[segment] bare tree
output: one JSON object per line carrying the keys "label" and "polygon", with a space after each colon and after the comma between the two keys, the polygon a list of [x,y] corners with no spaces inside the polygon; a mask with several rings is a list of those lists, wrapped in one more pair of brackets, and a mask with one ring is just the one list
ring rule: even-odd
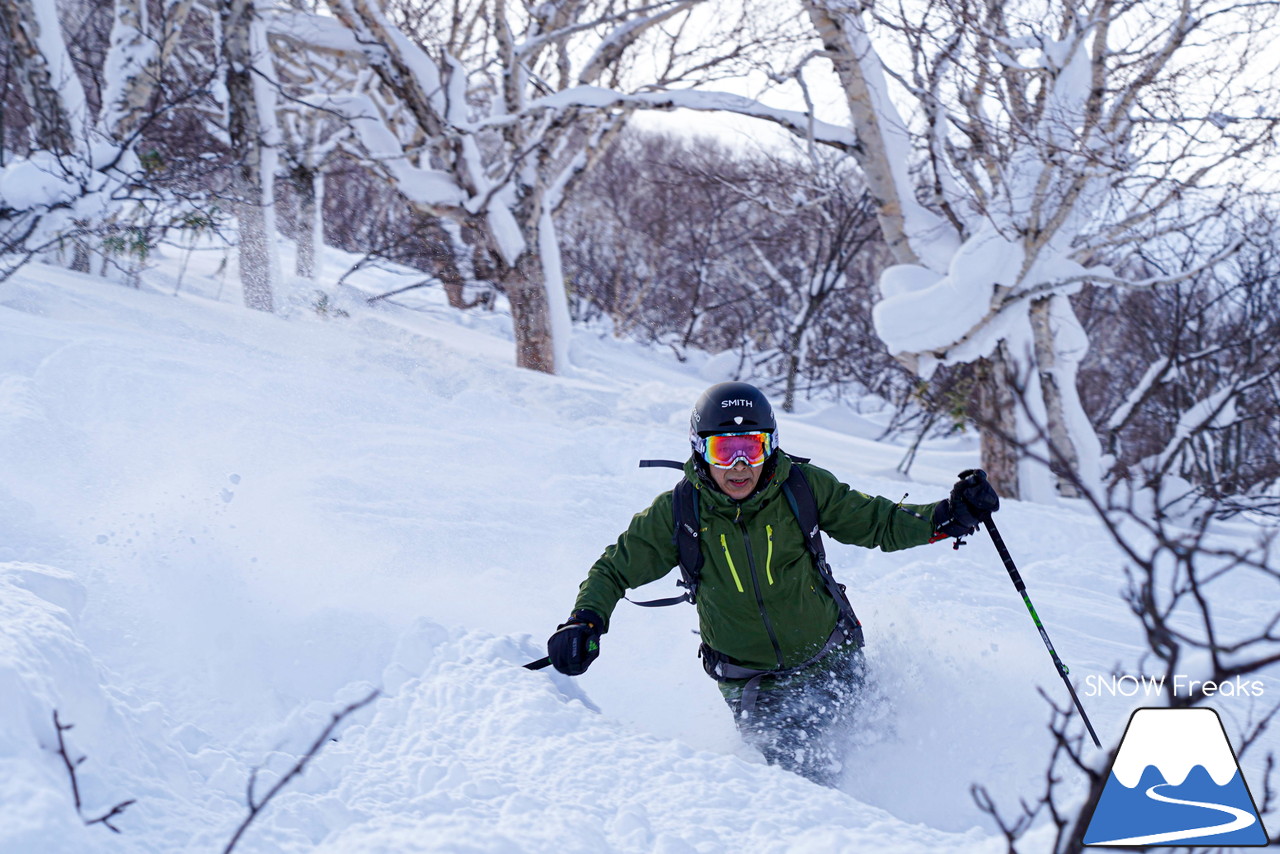
{"label": "bare tree", "polygon": [[56,4],[13,0],[0,1],[0,28],[6,35],[5,112],[16,99],[27,109],[20,115],[28,129],[22,142],[6,133],[1,168],[6,194],[0,201],[0,279],[5,278],[32,257],[65,243],[73,246],[72,268],[89,270],[89,236],[124,232],[140,204],[145,207],[161,195],[156,182],[157,162],[142,148],[144,139],[173,110],[207,90],[208,74],[173,75],[171,65],[192,6],[191,0],[163,0],[144,15],[139,0],[121,0],[109,6],[87,5],[73,33],[65,31]]}
{"label": "bare tree", "polygon": [[[765,232],[750,243],[762,280],[774,293],[776,351],[781,362],[782,409],[793,412],[802,371],[811,372],[810,385],[822,374],[810,370],[822,351],[830,349],[831,342],[818,343],[819,337],[847,337],[823,322],[839,293],[850,294],[856,282],[870,282],[882,264],[881,243],[870,198],[849,160],[814,150],[808,159],[797,161],[784,155],[767,156],[760,165],[767,171],[755,181],[766,193],[753,198],[764,214]],[[870,300],[860,305],[863,314],[870,314]]]}
{"label": "bare tree", "polygon": [[[1132,5],[1104,0],[1083,5],[940,2],[918,7],[888,7],[841,0],[801,0],[843,87],[857,139],[854,151],[876,203],[881,225],[898,264],[882,275],[877,328],[891,350],[926,379],[939,364],[979,361],[981,421],[999,427],[983,435],[983,463],[1004,493],[1032,498],[1077,491],[1066,469],[1097,487],[1101,452],[1079,402],[1074,376],[1087,346],[1068,298],[1087,281],[1127,284],[1097,263],[1228,207],[1239,185],[1232,170],[1260,152],[1278,127],[1271,91],[1254,85],[1275,8],[1267,4],[1195,1]],[[1006,393],[1013,378],[1030,376],[1032,397],[1063,457],[1052,479],[997,438],[1009,434],[1025,444],[1037,434]],[[1194,263],[1209,264],[1235,247],[1229,236],[1218,236]],[[1204,52],[1197,46],[1215,39],[1231,48]]]}
{"label": "bare tree", "polygon": [[[634,90],[702,81],[739,57],[749,10],[740,7],[713,22],[719,41],[687,38],[682,29],[704,0],[668,0],[653,4],[563,0],[526,7],[504,3],[456,2],[425,7],[412,4],[379,5],[365,0],[330,0],[331,13],[349,32],[350,50],[368,62],[375,76],[360,93],[323,102],[348,114],[370,162],[422,211],[458,221],[463,239],[474,239],[475,263],[493,270],[491,278],[510,300],[516,335],[517,364],[550,372],[565,355],[568,316],[554,216],[586,170],[607,146],[633,108],[599,95],[602,86]],[[648,51],[642,64],[632,60],[640,50]]]}
{"label": "bare tree", "polygon": [[[1082,377],[1082,388],[1095,391],[1094,417],[1098,421],[1113,480],[1128,480],[1140,486],[1159,480],[1183,483],[1182,495],[1168,497],[1183,504],[1200,497],[1216,500],[1220,514],[1249,510],[1274,514],[1280,510],[1280,446],[1280,357],[1271,343],[1280,332],[1280,308],[1275,285],[1280,269],[1273,225],[1265,218],[1251,230],[1255,235],[1230,260],[1182,281],[1142,291],[1094,294],[1088,304],[1093,334],[1104,343]],[[1183,255],[1198,241],[1191,239],[1171,258],[1146,258],[1143,263],[1149,274],[1160,275],[1163,268],[1187,265]],[[1136,377],[1132,385],[1113,382],[1116,375]],[[1163,514],[1169,509],[1158,505],[1152,511]]]}
{"label": "bare tree", "polygon": [[[1222,537],[1214,527],[1223,505],[1212,497],[1190,502],[1180,479],[1156,469],[1140,487],[1095,494],[1079,479],[1076,487],[1126,561],[1123,599],[1145,634],[1147,647],[1138,660],[1126,663],[1138,677],[1162,678],[1169,691],[1161,695],[1169,708],[1184,708],[1213,704],[1214,687],[1263,674],[1280,662],[1280,607],[1264,606],[1247,619],[1223,619],[1223,605],[1245,595],[1261,603],[1280,602],[1280,568],[1276,564],[1276,530],[1258,525],[1252,537]],[[983,784],[972,787],[976,802],[1005,836],[1011,853],[1019,851],[1019,841],[1036,824],[1047,819],[1055,829],[1054,854],[1077,854],[1083,850],[1087,823],[1099,801],[1119,745],[1102,761],[1085,755],[1084,738],[1072,709],[1057,705],[1045,695],[1052,708],[1050,727],[1052,745],[1040,793],[1022,797],[1012,815],[1001,808]],[[1276,701],[1240,720],[1232,741],[1239,759],[1254,758],[1265,743],[1262,737],[1280,710]],[[1265,771],[1261,809],[1263,816],[1277,812],[1273,774],[1276,758],[1274,749],[1268,749],[1261,763]],[[1068,801],[1061,788],[1066,773],[1083,775],[1088,787],[1083,803]],[[1046,457],[1027,445],[1020,450],[1042,466],[1061,460],[1043,425],[1040,446],[1050,449]],[[1012,394],[1029,418],[1035,404],[1023,382]],[[1175,677],[1192,673],[1196,682]],[[1152,514],[1159,507],[1178,511]]]}
{"label": "bare tree", "polygon": [[340,115],[316,107],[312,102],[317,93],[349,90],[360,86],[362,70],[346,50],[328,48],[323,39],[299,40],[297,32],[307,33],[318,20],[313,14],[324,3],[313,0],[289,0],[289,8],[273,8],[266,20],[273,64],[280,91],[276,99],[281,160],[293,212],[292,233],[296,243],[295,272],[300,278],[315,279],[318,254],[324,243],[324,201],[325,173],[333,168],[342,154],[352,152],[350,126]]}
{"label": "bare tree", "polygon": [[564,211],[562,227],[566,240],[565,266],[577,317],[609,316],[615,333],[667,344],[680,356],[691,346],[713,352],[733,351],[738,357],[737,374],[777,390],[790,406],[802,394],[860,397],[872,392],[888,400],[906,399],[913,383],[877,341],[870,320],[875,276],[887,256],[853,162],[830,152],[797,148],[743,149],[709,138],[690,138],[628,130],[601,161],[577,200]]}
{"label": "bare tree", "polygon": [[744,155],[710,139],[683,139],[657,134],[627,133],[599,166],[582,201],[566,211],[564,230],[570,237],[565,265],[572,275],[574,294],[607,310],[619,335],[639,326],[649,339],[671,346],[679,359],[692,347],[713,351],[737,350],[744,373],[754,373],[757,357],[775,346],[776,299],[751,244],[777,232],[768,203],[787,191],[758,157]]}

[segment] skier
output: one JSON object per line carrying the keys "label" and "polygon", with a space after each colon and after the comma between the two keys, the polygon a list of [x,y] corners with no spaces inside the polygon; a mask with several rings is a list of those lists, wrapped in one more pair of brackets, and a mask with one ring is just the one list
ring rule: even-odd
{"label": "skier", "polygon": [[559,672],[579,676],[594,661],[614,607],[627,590],[659,579],[680,563],[687,599],[697,604],[703,666],[716,681],[744,740],[759,749],[766,760],[830,787],[837,783],[841,766],[838,733],[848,730],[865,673],[861,625],[825,562],[818,528],[841,542],[891,551],[973,533],[982,515],[998,510],[998,496],[980,472],[965,472],[948,497],[932,505],[907,505],[857,492],[824,469],[781,452],[772,408],[760,389],[744,382],[714,384],[699,397],[690,419],[691,458],[684,464],[685,482],[655,498],[590,568],[570,616],[548,640],[548,658]]}

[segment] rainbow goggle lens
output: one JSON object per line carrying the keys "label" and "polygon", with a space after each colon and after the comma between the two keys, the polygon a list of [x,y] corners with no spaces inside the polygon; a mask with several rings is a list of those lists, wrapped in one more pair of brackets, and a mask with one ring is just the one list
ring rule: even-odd
{"label": "rainbow goggle lens", "polygon": [[768,432],[745,432],[741,433],[718,434],[700,437],[700,450],[705,461],[710,465],[718,468],[727,469],[731,468],[740,460],[750,467],[759,467],[766,461],[774,449],[773,435]]}

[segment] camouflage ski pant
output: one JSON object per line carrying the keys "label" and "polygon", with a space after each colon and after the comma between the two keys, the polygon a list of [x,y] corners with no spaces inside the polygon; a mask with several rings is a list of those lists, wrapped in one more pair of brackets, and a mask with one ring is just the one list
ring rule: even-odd
{"label": "camouflage ski pant", "polygon": [[743,680],[720,683],[722,694],[733,713],[736,725],[744,741],[760,750],[769,764],[777,765],[820,784],[833,787],[838,783],[855,716],[856,704],[866,679],[865,657],[860,648],[841,648],[834,650],[822,660],[798,672],[779,677],[765,677],[752,709],[742,709]]}

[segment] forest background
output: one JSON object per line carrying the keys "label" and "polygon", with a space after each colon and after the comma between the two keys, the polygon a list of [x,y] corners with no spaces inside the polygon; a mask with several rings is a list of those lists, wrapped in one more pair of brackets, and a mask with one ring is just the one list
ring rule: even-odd
{"label": "forest background", "polygon": [[[33,257],[136,280],[159,245],[189,251],[214,235],[250,309],[273,310],[287,274],[312,281],[320,309],[343,281],[315,281],[316,255],[327,244],[421,271],[405,288],[443,288],[459,311],[488,311],[499,297],[511,305],[518,365],[554,373],[568,365],[568,323],[605,320],[612,332],[674,349],[732,353],[731,375],[760,383],[790,411],[797,397],[880,398],[898,411],[890,429],[916,435],[978,429],[984,465],[1003,494],[1037,500],[1123,489],[1128,498],[1161,482],[1157,512],[1207,499],[1217,514],[1277,509],[1280,363],[1270,342],[1280,322],[1272,170],[1277,122],[1274,63],[1264,51],[1273,5],[1226,2],[971,3],[954,0],[891,7],[838,0],[776,4],[594,0],[409,2],[405,0],[121,0],[111,3],[4,0],[0,117],[0,281]],[[281,270],[274,241],[279,234],[298,242],[296,270]]]}

